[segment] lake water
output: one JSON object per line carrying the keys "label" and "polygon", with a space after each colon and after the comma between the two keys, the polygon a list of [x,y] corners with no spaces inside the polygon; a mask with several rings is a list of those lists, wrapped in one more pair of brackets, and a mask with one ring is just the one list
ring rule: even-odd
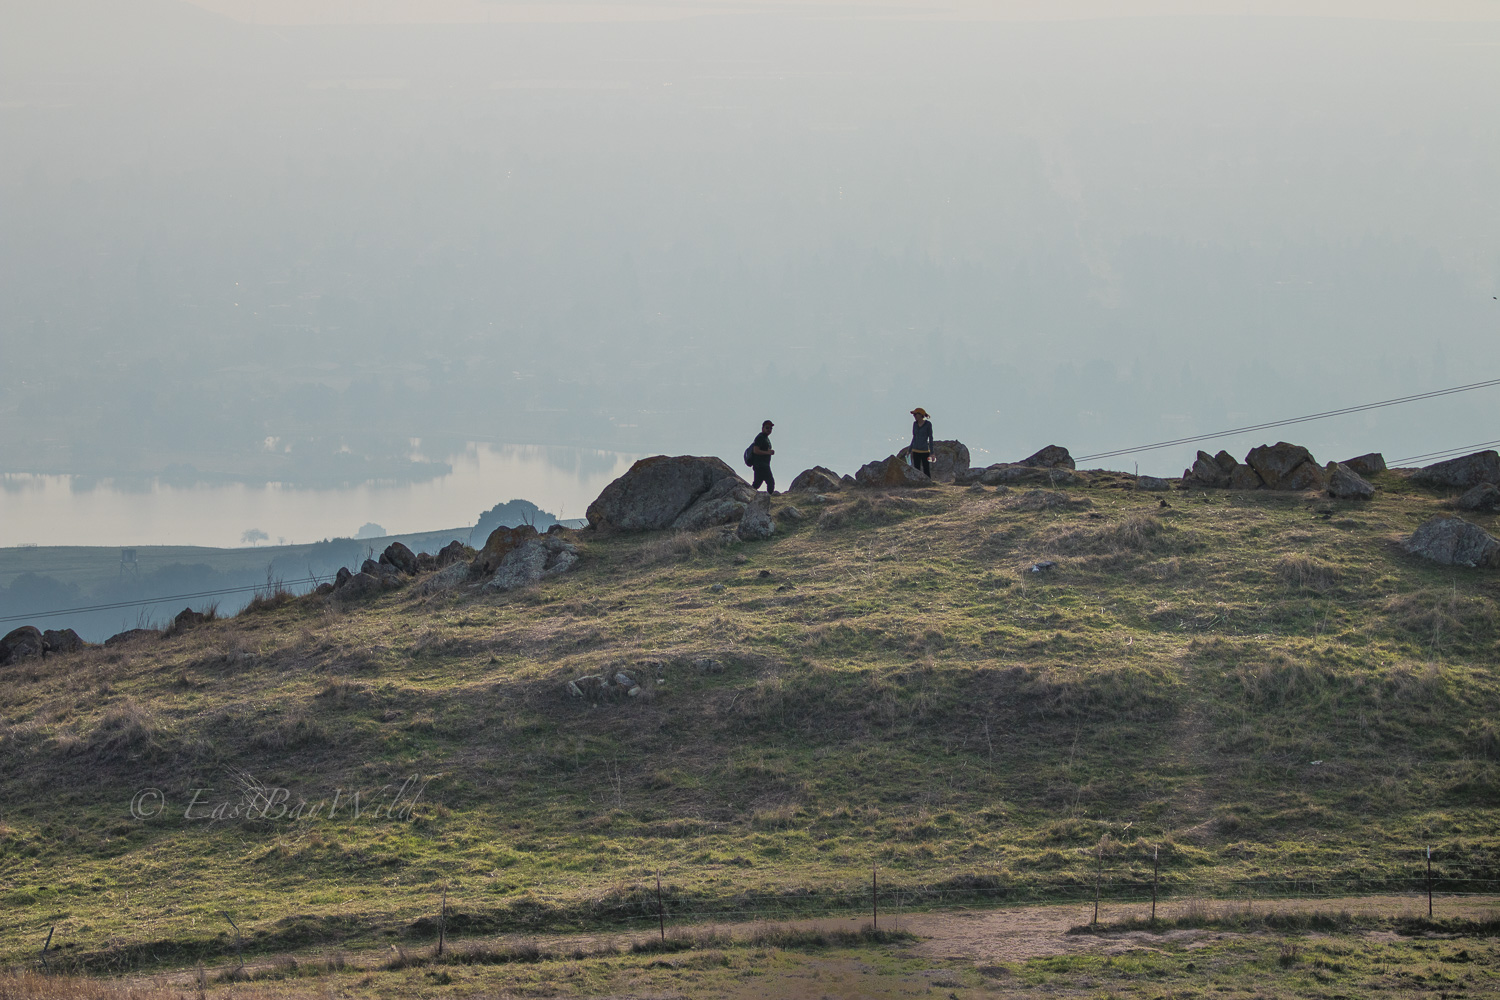
{"label": "lake water", "polygon": [[0,548],[26,544],[127,546],[166,545],[241,546],[245,532],[254,529],[266,533],[269,544],[311,542],[334,537],[353,537],[366,522],[380,524],[390,535],[473,525],[483,511],[509,499],[528,499],[560,519],[583,518],[587,506],[609,482],[623,473],[638,456],[561,447],[471,445],[461,454],[447,458],[454,470],[447,476],[420,483],[370,483],[334,489],[308,489],[277,484],[176,486],[154,481],[142,488],[122,487],[108,480],[21,474],[0,475]]}

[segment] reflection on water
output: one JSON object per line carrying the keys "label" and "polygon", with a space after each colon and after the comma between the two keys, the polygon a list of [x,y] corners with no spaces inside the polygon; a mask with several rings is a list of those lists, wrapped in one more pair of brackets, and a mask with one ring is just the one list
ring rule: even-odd
{"label": "reflection on water", "polygon": [[450,458],[452,473],[421,483],[369,483],[351,487],[310,489],[284,486],[210,485],[177,486],[157,480],[143,486],[82,477],[11,474],[0,476],[0,547],[34,543],[45,545],[169,545],[238,546],[247,530],[260,529],[274,543],[304,543],[332,537],[352,537],[363,523],[376,522],[394,534],[472,525],[491,506],[512,499],[528,499],[560,519],[578,518],[607,483],[625,471],[637,456],[581,449],[534,446],[493,446],[480,444]]}

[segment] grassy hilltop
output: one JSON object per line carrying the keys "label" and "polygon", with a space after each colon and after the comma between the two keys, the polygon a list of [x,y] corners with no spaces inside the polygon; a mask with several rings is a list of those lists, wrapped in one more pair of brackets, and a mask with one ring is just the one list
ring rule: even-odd
{"label": "grassy hilltop", "polygon": [[[724,545],[713,535],[577,535],[579,567],[533,589],[497,596],[414,585],[361,604],[314,597],[271,602],[166,640],[7,667],[0,690],[0,865],[4,959],[33,955],[54,923],[62,960],[97,969],[225,955],[228,910],[254,950],[328,941],[377,944],[428,933],[445,887],[456,932],[597,926],[654,912],[654,870],[662,870],[670,912],[749,912],[867,885],[871,863],[912,901],[1059,898],[1091,890],[1101,852],[1107,880],[1150,873],[1150,850],[1160,847],[1164,882],[1206,894],[1239,879],[1346,880],[1352,891],[1419,873],[1418,847],[1431,843],[1443,878],[1494,878],[1500,868],[1499,574],[1431,565],[1404,554],[1399,541],[1449,502],[1385,473],[1370,504],[1276,493],[1171,493],[1168,508],[1117,475],[1093,473],[1088,486],[1046,494],[945,487],[899,494],[846,494],[827,504],[777,497],[778,533],[768,542]],[[311,817],[205,817],[255,785],[341,808]],[[638,697],[571,698],[568,680],[623,669],[643,683]]]}

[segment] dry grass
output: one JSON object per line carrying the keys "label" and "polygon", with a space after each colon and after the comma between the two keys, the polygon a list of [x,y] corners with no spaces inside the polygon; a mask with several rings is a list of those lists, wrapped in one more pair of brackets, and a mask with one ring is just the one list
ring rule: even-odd
{"label": "dry grass", "polygon": [[113,982],[81,977],[42,974],[37,972],[0,972],[0,1000],[179,1000],[181,992],[152,987]]}
{"label": "dry grass", "polygon": [[1282,555],[1276,564],[1275,571],[1278,578],[1289,586],[1320,591],[1326,591],[1339,581],[1343,575],[1340,567],[1326,560],[1299,553]]}

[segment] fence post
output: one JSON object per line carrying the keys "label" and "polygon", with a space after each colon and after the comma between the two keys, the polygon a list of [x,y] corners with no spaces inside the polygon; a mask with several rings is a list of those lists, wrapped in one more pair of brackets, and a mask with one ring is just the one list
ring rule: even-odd
{"label": "fence post", "polygon": [[1096,849],[1097,858],[1096,877],[1096,888],[1093,919],[1091,925],[1096,926],[1098,922],[1100,901],[1100,895],[1102,876],[1102,841]]}
{"label": "fence post", "polygon": [[444,953],[446,925],[446,888],[442,894],[439,929],[439,938],[437,950],[437,955],[440,956]]}
{"label": "fence post", "polygon": [[665,938],[664,925],[664,911],[663,906],[660,873],[659,868],[656,872],[656,892],[658,907],[659,929],[661,942],[664,942]]}
{"label": "fence post", "polygon": [[55,932],[55,924],[49,928],[49,933],[40,952],[40,958],[45,971],[50,973],[50,964],[47,959],[46,954],[50,946],[50,942]]}
{"label": "fence post", "polygon": [[872,861],[872,930],[878,930],[878,880],[876,864]]}
{"label": "fence post", "polygon": [[1426,848],[1426,884],[1428,900],[1428,911],[1429,919],[1433,918],[1433,893],[1432,882],[1431,851],[1430,844]]}
{"label": "fence post", "polygon": [[1151,922],[1155,923],[1156,918],[1157,902],[1159,875],[1159,845],[1153,849],[1153,872]]}

